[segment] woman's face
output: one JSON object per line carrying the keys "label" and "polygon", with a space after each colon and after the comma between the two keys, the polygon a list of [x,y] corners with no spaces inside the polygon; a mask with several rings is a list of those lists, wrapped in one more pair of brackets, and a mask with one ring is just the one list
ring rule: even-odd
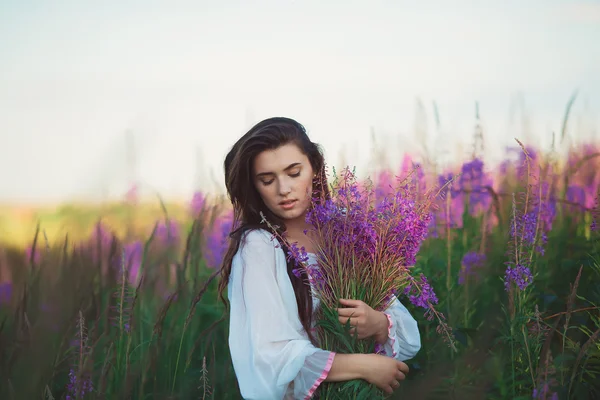
{"label": "woman's face", "polygon": [[312,195],[312,185],[314,173],[307,156],[302,153],[297,145],[291,142],[276,149],[263,151],[255,159],[253,165],[253,173],[254,183],[265,204],[271,212],[283,219],[289,221],[303,219],[310,204]]}

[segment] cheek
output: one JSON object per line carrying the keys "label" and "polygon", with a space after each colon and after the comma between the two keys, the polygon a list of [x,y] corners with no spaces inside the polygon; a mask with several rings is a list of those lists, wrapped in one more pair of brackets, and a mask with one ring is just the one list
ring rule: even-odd
{"label": "cheek", "polygon": [[310,177],[310,178],[302,182],[302,187],[304,190],[304,194],[309,198],[311,198],[312,197],[313,185],[312,177]]}

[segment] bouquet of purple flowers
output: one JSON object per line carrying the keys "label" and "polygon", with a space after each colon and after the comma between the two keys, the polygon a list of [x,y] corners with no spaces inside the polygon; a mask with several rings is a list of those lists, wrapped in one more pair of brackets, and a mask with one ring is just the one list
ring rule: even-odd
{"label": "bouquet of purple flowers", "polygon": [[[305,219],[313,227],[306,233],[314,243],[316,264],[311,264],[306,250],[289,243],[289,256],[297,261],[296,276],[307,278],[320,305],[316,318],[317,336],[321,348],[340,353],[372,353],[377,351],[375,339],[360,340],[352,334],[348,323],[344,326],[339,322],[337,311],[340,299],[361,300],[375,310],[384,311],[399,292],[407,295],[413,304],[425,308],[429,320],[436,315],[444,325],[443,318],[432,306],[438,300],[423,275],[418,278],[411,276],[410,266],[415,264],[417,254],[428,233],[436,194],[432,190],[419,194],[410,175],[398,181],[396,186],[383,193],[380,187],[376,192],[369,183],[359,184],[355,174],[348,169],[344,169],[340,177],[335,176],[330,191],[330,198],[315,199]],[[383,391],[365,381],[358,380],[338,383],[323,382],[319,390],[321,399],[346,398],[383,398]]]}

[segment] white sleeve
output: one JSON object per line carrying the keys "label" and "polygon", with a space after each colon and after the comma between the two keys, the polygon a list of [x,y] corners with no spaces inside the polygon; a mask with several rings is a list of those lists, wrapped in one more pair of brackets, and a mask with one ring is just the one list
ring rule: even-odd
{"label": "white sleeve", "polygon": [[421,341],[417,323],[404,305],[394,296],[392,303],[384,312],[388,320],[388,339],[383,346],[383,351],[386,355],[394,358],[400,361],[404,361],[412,358],[417,354],[421,347]]}
{"label": "white sleeve", "polygon": [[292,285],[287,272],[285,257],[282,250],[276,247],[277,241],[271,242],[271,235],[263,230],[255,230],[248,233],[233,261],[228,290],[230,305],[230,321],[229,344],[233,365],[243,399],[309,399],[329,372],[335,353],[317,348],[311,344],[299,320],[297,305]]}

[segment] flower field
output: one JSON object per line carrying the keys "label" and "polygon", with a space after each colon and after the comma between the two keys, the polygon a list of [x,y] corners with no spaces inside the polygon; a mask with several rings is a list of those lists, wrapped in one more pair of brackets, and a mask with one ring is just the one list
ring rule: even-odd
{"label": "flower field", "polygon": [[[189,204],[138,204],[133,198],[118,204],[64,206],[51,210],[41,209],[15,216],[14,210],[0,211],[0,361],[0,399],[239,399],[239,394],[227,347],[227,314],[217,295],[218,265],[224,253],[232,221],[228,202],[209,193],[197,193]],[[491,170],[476,156],[446,171],[423,165],[412,178],[422,190],[442,186],[428,232],[411,271],[414,277],[427,276],[426,295],[408,292],[400,299],[418,319],[423,345],[417,357],[408,362],[411,372],[394,397],[412,399],[585,399],[600,398],[600,239],[597,195],[600,187],[600,147],[591,144],[572,148],[566,156],[539,153],[536,148],[516,143],[502,164]],[[389,187],[395,176],[406,176],[414,165],[407,157],[397,170],[383,171],[372,178],[378,190]],[[429,303],[442,313],[452,334],[448,337],[425,311]]]}

